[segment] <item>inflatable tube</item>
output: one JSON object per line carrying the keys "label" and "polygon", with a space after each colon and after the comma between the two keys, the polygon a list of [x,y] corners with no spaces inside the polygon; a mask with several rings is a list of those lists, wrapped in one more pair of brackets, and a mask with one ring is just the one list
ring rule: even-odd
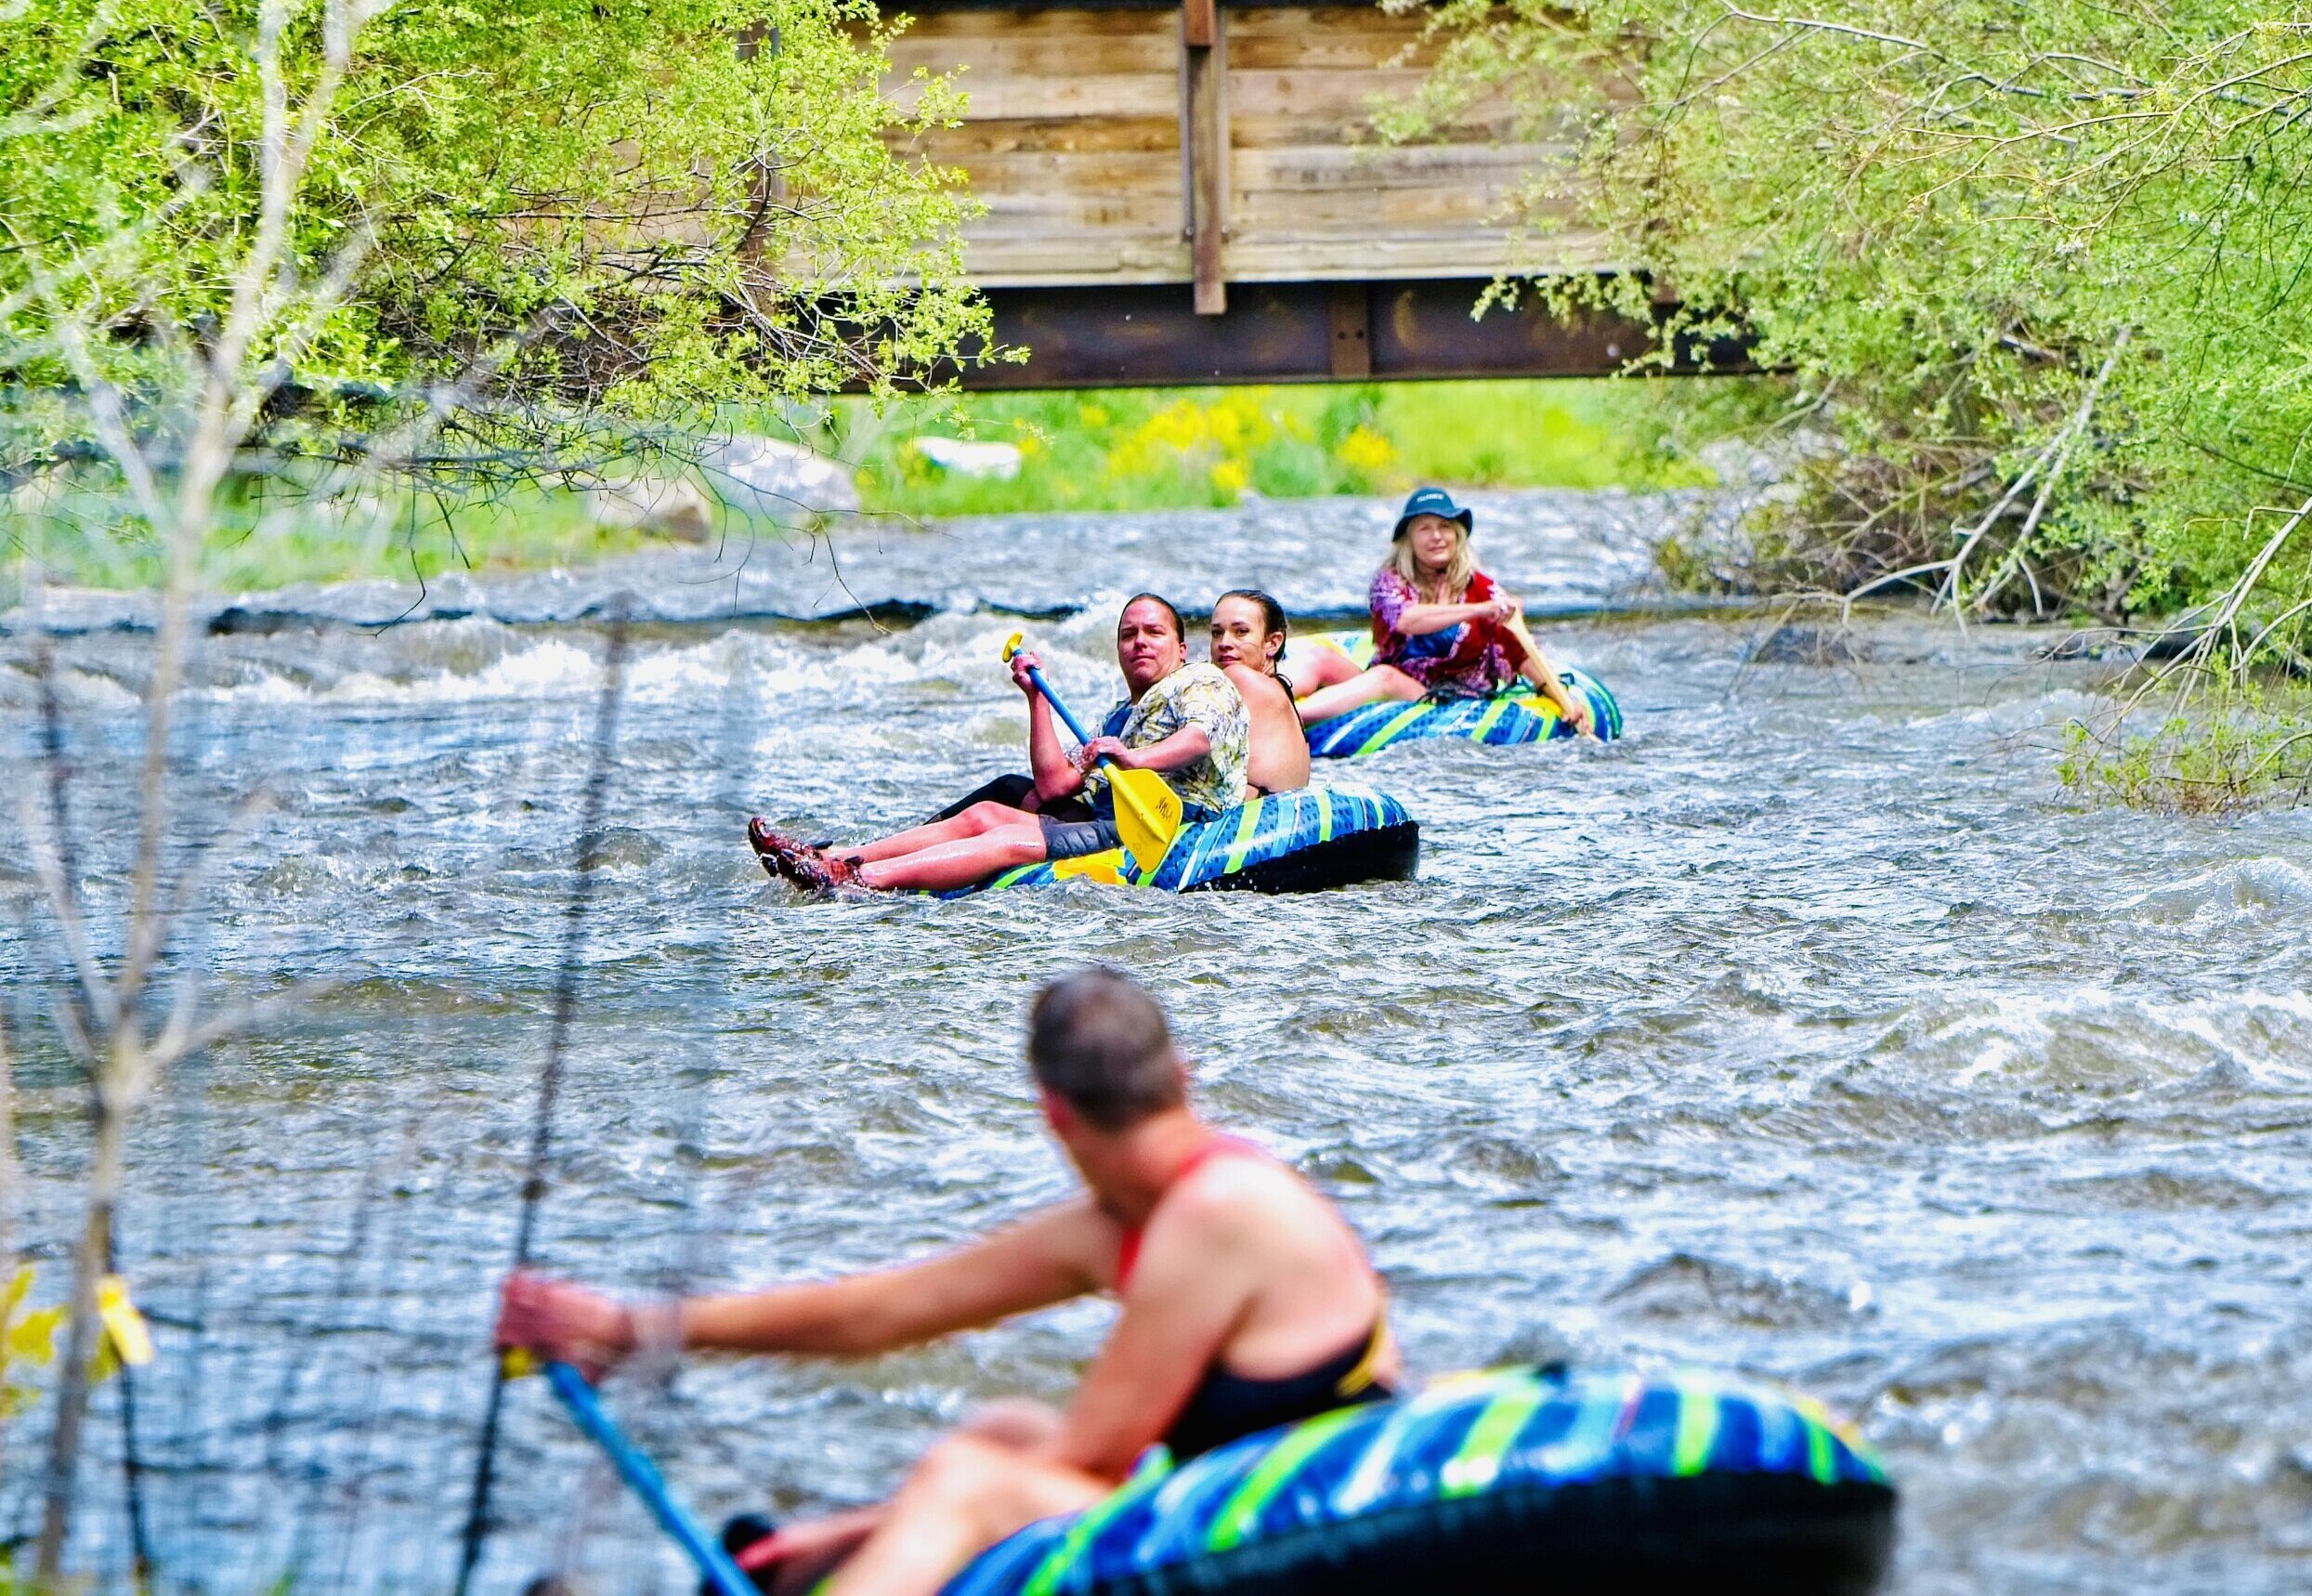
{"label": "inflatable tube", "polygon": [[943,1596],[1384,1596],[1564,1592],[1571,1596],[1862,1596],[1877,1587],[1892,1554],[1895,1494],[1871,1450],[1810,1400],[1731,1376],[1550,1367],[1456,1377],[1402,1401],[1347,1409],[1244,1439],[1171,1470],[1158,1454],[1112,1496],[1081,1514],[1037,1523],[985,1552],[945,1588]]}
{"label": "inflatable tube", "polygon": [[1178,892],[1234,889],[1276,893],[1324,890],[1372,880],[1412,880],[1418,863],[1418,827],[1397,800],[1369,789],[1345,787],[1311,788],[1261,797],[1210,820],[1185,824],[1156,870],[1143,870],[1120,848],[1071,859],[1017,867],[973,887],[942,896],[1042,885],[1073,879]]}
{"label": "inflatable tube", "polygon": [[[1404,739],[1455,738],[1493,745],[1522,744],[1576,735],[1550,700],[1527,687],[1483,698],[1376,702],[1307,727],[1312,757],[1363,757]],[[1611,741],[1623,732],[1622,714],[1613,694],[1593,677],[1578,670],[1561,671],[1560,680],[1589,701],[1600,738]],[[1342,632],[1314,634],[1309,641],[1344,654],[1360,666],[1370,664],[1373,645],[1368,633]]]}

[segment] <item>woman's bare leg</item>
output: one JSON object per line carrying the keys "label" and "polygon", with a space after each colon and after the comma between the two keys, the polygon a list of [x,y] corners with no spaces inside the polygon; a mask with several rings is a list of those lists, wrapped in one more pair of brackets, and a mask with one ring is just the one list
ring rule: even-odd
{"label": "woman's bare leg", "polygon": [[1324,688],[1299,700],[1296,706],[1304,726],[1313,726],[1369,703],[1385,700],[1411,701],[1424,696],[1426,689],[1413,677],[1392,666],[1383,664],[1371,667],[1346,681]]}
{"label": "woman's bare leg", "polygon": [[976,1554],[1037,1520],[1084,1510],[1110,1492],[1109,1483],[978,1437],[960,1434],[940,1441],[923,1457],[893,1500],[882,1524],[833,1576],[828,1596],[933,1596]]}
{"label": "woman's bare leg", "polygon": [[1280,669],[1292,683],[1295,695],[1301,696],[1353,679],[1362,670],[1348,655],[1338,648],[1318,645],[1298,653],[1287,648],[1287,657],[1280,661]]}
{"label": "woman's bare leg", "polygon": [[[943,890],[972,884],[1012,867],[1043,861],[1047,853],[1040,821],[1035,817],[1007,810],[1011,819],[973,834],[936,842],[931,845],[898,857],[885,856],[858,867],[859,883],[876,889]],[[971,817],[967,815],[947,825],[960,824]],[[855,857],[836,849],[837,857]]]}

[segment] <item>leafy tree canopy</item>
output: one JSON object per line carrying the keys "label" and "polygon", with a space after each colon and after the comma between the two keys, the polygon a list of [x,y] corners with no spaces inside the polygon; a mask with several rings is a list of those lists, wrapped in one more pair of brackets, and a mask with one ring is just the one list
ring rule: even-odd
{"label": "leafy tree canopy", "polygon": [[[323,394],[363,383],[397,388],[477,372],[492,404],[692,421],[717,403],[905,384],[986,328],[985,311],[960,271],[958,177],[907,154],[911,136],[956,115],[960,98],[943,79],[920,79],[899,101],[878,92],[888,33],[867,0],[46,0],[0,9],[0,333],[20,430],[46,397],[85,387],[90,367],[66,359],[64,331],[79,327],[99,370],[128,386],[155,349],[221,324],[261,214],[266,151],[310,141],[287,216],[287,269],[267,287],[282,301],[252,351]],[[63,404],[45,428],[70,433],[74,407]]]}
{"label": "leafy tree canopy", "polygon": [[[1446,52],[1424,96],[1386,114],[1390,132],[1410,137],[1475,98],[1504,95],[1572,151],[1563,170],[1537,175],[1520,202],[1536,229],[1566,215],[1606,230],[1626,263],[1675,290],[1692,324],[1750,328],[1762,361],[1794,372],[1802,414],[1846,445],[1810,466],[1805,497],[1750,543],[1751,574],[1852,586],[1917,567],[1909,580],[1979,608],[2113,615],[2222,602],[2238,583],[2254,589],[2249,609],[2276,619],[2312,591],[2295,529],[2312,507],[2312,372],[2305,337],[2312,272],[2312,25],[2244,0],[1831,0],[1792,11],[1707,0],[1451,0],[1434,13]],[[1645,281],[1549,291],[1642,296]]]}

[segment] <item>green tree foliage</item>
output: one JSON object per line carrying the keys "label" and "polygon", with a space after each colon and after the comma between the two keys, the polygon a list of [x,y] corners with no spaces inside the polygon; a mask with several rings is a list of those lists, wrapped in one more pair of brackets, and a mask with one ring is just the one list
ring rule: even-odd
{"label": "green tree foliage", "polygon": [[[238,261],[257,229],[268,116],[311,144],[287,221],[292,270],[268,290],[312,309],[271,319],[255,356],[288,360],[301,387],[324,396],[475,376],[491,414],[524,409],[696,423],[714,405],[861,386],[889,391],[986,329],[985,312],[960,269],[957,176],[908,156],[911,136],[957,113],[958,95],[945,80],[921,78],[900,103],[878,92],[888,33],[866,0],[46,0],[0,8],[0,339],[20,444],[72,433],[86,373],[64,359],[61,328],[90,329],[98,365],[129,392],[173,338],[201,339],[226,319]],[[271,106],[258,60],[270,39],[281,62]]]}
{"label": "green tree foliage", "polygon": [[[1762,361],[1792,372],[1798,415],[1843,443],[1806,468],[1801,499],[1752,526],[1744,578],[1854,587],[1894,579],[1978,609],[2121,617],[2207,605],[2233,654],[2260,631],[2265,649],[2297,648],[2295,604],[2312,595],[2305,546],[2286,543],[2312,492],[2312,368],[2305,332],[2312,289],[2312,25],[2239,0],[1829,0],[1799,9],[1749,9],[1720,0],[1598,0],[1567,7],[1534,0],[1450,0],[1435,13],[1443,59],[1422,98],[1384,113],[1387,131],[1407,137],[1473,98],[1501,95],[1571,151],[1561,170],[1535,174],[1519,205],[1536,230],[1573,222],[1602,229],[1619,261],[1674,289],[1696,328],[1748,327]],[[1640,299],[1648,281],[1635,279],[1522,290]]]}

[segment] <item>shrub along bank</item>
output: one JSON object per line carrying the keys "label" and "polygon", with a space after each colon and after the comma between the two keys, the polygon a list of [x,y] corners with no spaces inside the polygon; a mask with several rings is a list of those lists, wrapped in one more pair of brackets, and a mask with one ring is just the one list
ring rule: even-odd
{"label": "shrub along bank", "polygon": [[[1812,453],[1793,499],[1766,507],[1733,545],[1682,551],[1689,575],[1746,586],[1911,589],[1973,611],[2197,628],[2207,642],[2172,682],[2235,695],[2249,673],[2301,666],[2312,602],[2312,366],[2304,348],[2312,268],[2312,23],[2236,0],[2115,7],[2086,0],[1857,0],[1757,9],[1706,0],[1450,0],[1431,13],[1445,53],[1424,95],[1389,112],[1389,132],[1411,137],[1481,97],[1502,97],[1578,152],[1561,170],[1535,174],[1521,203],[1538,229],[1576,217],[1654,282],[1674,282],[1690,323],[1753,330],[1761,360],[1794,373],[1785,426],[1828,433],[1840,447]],[[1559,284],[1558,295],[1644,296],[1646,280]],[[2276,713],[2227,696],[2209,726]]]}

